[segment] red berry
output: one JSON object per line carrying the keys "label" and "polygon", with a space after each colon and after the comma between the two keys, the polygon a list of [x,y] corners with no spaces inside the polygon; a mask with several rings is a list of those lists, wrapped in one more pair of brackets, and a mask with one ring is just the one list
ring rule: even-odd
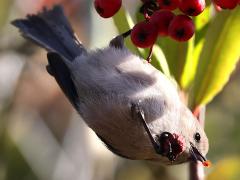
{"label": "red berry", "polygon": [[232,9],[236,7],[238,3],[238,0],[214,0],[215,4],[219,6],[224,9]]}
{"label": "red berry", "polygon": [[144,22],[146,21],[136,24],[133,28],[131,34],[131,39],[134,45],[141,48],[146,48],[152,46],[155,42],[157,38],[158,32],[156,26],[152,23],[148,21],[149,22]]}
{"label": "red berry", "polygon": [[154,23],[158,30],[158,34],[161,36],[167,36],[168,34],[168,28],[171,21],[174,18],[175,14],[168,10],[164,10],[160,11],[162,10],[158,11],[154,12],[154,13],[151,17],[150,21],[153,23]]}
{"label": "red berry", "polygon": [[99,15],[104,18],[108,18],[113,16],[121,7],[122,1],[120,0],[95,0],[94,3],[95,8]]}
{"label": "red berry", "polygon": [[186,41],[190,39],[193,35],[195,30],[195,27],[193,22],[191,18],[186,15],[179,15],[174,17],[169,26],[169,35],[174,39],[178,41]]}
{"label": "red berry", "polygon": [[205,0],[181,0],[179,5],[179,9],[184,13],[190,16],[196,16],[200,14],[204,9],[205,7]]}
{"label": "red berry", "polygon": [[172,10],[176,9],[179,5],[180,1],[179,3],[179,0],[157,0],[158,4],[159,4],[159,8],[161,9]]}

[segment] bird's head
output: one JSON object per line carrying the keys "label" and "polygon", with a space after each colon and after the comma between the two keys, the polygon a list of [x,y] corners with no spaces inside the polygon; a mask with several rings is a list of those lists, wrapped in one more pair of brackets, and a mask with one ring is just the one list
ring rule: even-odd
{"label": "bird's head", "polygon": [[160,154],[167,157],[171,163],[176,164],[187,161],[191,160],[192,161],[198,161],[202,162],[204,166],[210,165],[205,157],[208,151],[209,146],[208,139],[203,129],[198,121],[188,109],[184,107],[181,111],[178,123],[176,123],[176,128],[172,128],[156,136],[156,139],[160,145]]}

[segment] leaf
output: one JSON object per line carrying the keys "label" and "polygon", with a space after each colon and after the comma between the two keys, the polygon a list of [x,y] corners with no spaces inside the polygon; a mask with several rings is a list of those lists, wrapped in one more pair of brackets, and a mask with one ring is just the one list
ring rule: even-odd
{"label": "leaf", "polygon": [[178,42],[171,39],[167,37],[162,37],[164,38],[159,38],[159,40],[157,43],[162,50],[166,58],[170,73],[173,76],[180,86],[181,86],[180,82],[186,59],[188,52],[188,47],[191,46],[191,43],[187,42]]}
{"label": "leaf", "polygon": [[204,11],[194,19],[196,31],[195,29],[195,37],[190,40],[189,44],[185,63],[182,74],[180,78],[180,86],[183,90],[187,91],[188,89],[191,85],[196,73],[197,67],[199,61],[199,57],[204,43],[206,31],[208,27],[208,23],[210,18],[210,6],[207,6]]}
{"label": "leaf", "polygon": [[182,60],[182,63],[185,63],[181,65],[182,71],[180,75],[179,73],[179,84],[182,90],[188,91],[187,90],[194,77],[196,71],[198,59],[193,56],[195,48],[194,47],[194,43],[195,37],[193,37],[193,38],[189,40],[187,50],[186,49],[185,61]]}
{"label": "leaf", "polygon": [[[125,8],[121,8],[116,15],[113,16],[113,20],[116,27],[119,33],[123,33],[127,31],[133,27],[135,23],[128,12],[123,9]],[[138,54],[139,53],[140,53],[137,47],[133,45],[130,39],[131,38],[126,38],[125,43],[126,46],[133,52]]]}
{"label": "leaf", "polygon": [[227,11],[223,11],[217,14],[217,15],[209,26],[206,37],[203,49],[201,53],[198,68],[194,82],[193,88],[191,89],[189,103],[192,108],[198,105],[203,105],[209,103],[222,89],[229,79],[230,75],[234,69],[239,59],[240,55],[240,22],[239,24],[240,16],[240,8],[235,8],[235,10]]}
{"label": "leaf", "polygon": [[167,61],[164,54],[162,50],[158,45],[154,45],[153,52],[153,56],[151,64],[158,69],[162,71],[165,75],[169,77],[170,75],[170,73]]}
{"label": "leaf", "polygon": [[0,28],[6,23],[8,16],[9,10],[11,6],[12,2],[12,0],[3,0],[1,1],[0,2]]}

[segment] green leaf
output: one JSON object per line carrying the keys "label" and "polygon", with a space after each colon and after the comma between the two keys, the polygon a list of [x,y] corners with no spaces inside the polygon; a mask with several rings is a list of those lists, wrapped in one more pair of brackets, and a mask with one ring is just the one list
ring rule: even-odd
{"label": "green leaf", "polygon": [[[128,12],[123,9],[125,8],[121,8],[116,15],[113,16],[113,20],[116,27],[119,33],[123,33],[127,31],[133,27],[135,23]],[[138,53],[140,53],[137,47],[133,45],[130,39],[131,38],[126,38],[125,43],[125,45],[134,53],[140,54]]]}
{"label": "green leaf", "polygon": [[195,59],[193,55],[194,53],[195,48],[194,47],[194,43],[195,37],[193,37],[193,38],[189,40],[187,44],[188,46],[186,51],[185,60],[186,61],[182,60],[182,64],[180,64],[182,67],[181,74],[179,74],[179,82],[178,82],[182,90],[183,88],[186,92],[189,86],[192,81],[193,78],[196,71],[197,64],[198,60],[197,58]]}
{"label": "green leaf", "polygon": [[180,84],[182,73],[185,65],[187,54],[188,56],[188,50],[190,50],[188,47],[192,45],[192,43],[191,41],[187,42],[178,42],[171,39],[167,37],[162,37],[164,38],[159,38],[159,40],[157,43],[162,50],[166,58],[170,73],[173,76],[180,86],[181,88],[181,82]]}
{"label": "green leaf", "polygon": [[9,10],[11,6],[12,2],[12,0],[3,0],[1,1],[0,2],[0,28],[2,28],[2,27],[6,22],[8,18]]}
{"label": "green leaf", "polygon": [[158,69],[162,71],[165,75],[170,77],[170,73],[168,64],[164,54],[162,50],[158,45],[154,45],[153,50],[153,55],[151,64]]}
{"label": "green leaf", "polygon": [[205,8],[205,10],[201,14],[194,18],[195,26],[196,28],[195,33],[195,37],[190,40],[187,53],[186,59],[182,74],[180,78],[180,83],[179,81],[180,86],[183,90],[187,91],[190,86],[191,86],[197,70],[197,66],[199,61],[199,57],[204,43],[206,31],[207,30],[210,17],[210,6],[209,6]]}
{"label": "green leaf", "polygon": [[240,18],[240,8],[235,8],[235,10],[227,11],[223,11],[217,14],[217,15],[209,26],[206,37],[203,49],[201,54],[199,63],[198,68],[194,82],[193,88],[191,89],[189,103],[192,108],[197,106],[209,103],[222,89],[229,79],[230,75],[234,69],[240,56]]}

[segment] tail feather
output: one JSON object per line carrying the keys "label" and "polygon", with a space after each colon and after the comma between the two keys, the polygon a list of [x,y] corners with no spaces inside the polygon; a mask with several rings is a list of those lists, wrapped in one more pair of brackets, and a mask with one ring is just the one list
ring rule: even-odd
{"label": "tail feather", "polygon": [[86,51],[79,40],[78,40],[73,31],[70,24],[64,14],[63,10],[61,6],[54,6],[53,9],[49,10],[44,9],[42,12],[36,15],[28,15],[26,19],[18,19],[13,21],[12,24],[18,28],[19,28],[23,36],[33,41],[46,49],[51,52],[55,52],[67,59],[71,61],[77,56],[81,55],[82,53]]}

